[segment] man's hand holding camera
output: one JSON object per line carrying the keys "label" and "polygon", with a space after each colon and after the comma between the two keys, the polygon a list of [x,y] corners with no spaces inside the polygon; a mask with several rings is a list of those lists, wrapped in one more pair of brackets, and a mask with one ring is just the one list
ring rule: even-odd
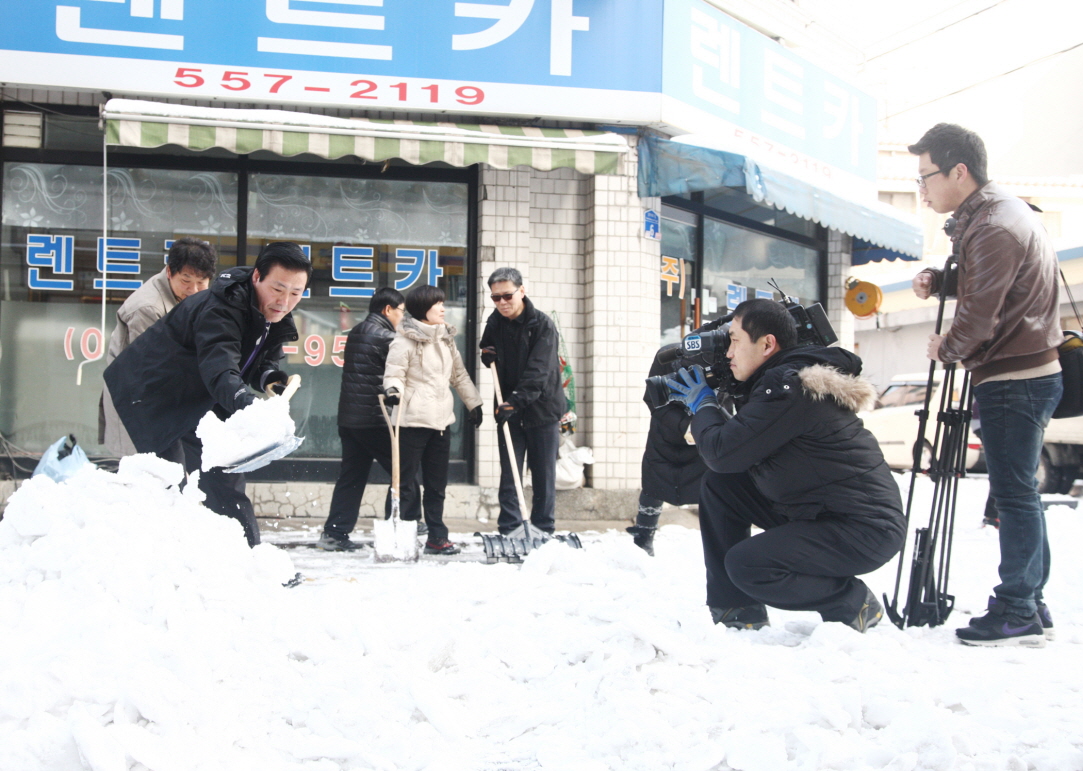
{"label": "man's hand holding camera", "polygon": [[670,400],[682,403],[687,411],[694,416],[704,405],[718,407],[717,397],[713,389],[707,384],[704,369],[698,365],[693,365],[689,368],[680,368],[674,377],[667,378],[666,382],[670,389]]}

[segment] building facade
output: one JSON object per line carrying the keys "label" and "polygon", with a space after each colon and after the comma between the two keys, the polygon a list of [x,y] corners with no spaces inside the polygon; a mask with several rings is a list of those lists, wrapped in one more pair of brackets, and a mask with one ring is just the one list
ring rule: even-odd
{"label": "building facade", "polygon": [[[853,323],[841,305],[854,235],[902,254],[920,254],[918,229],[884,211],[875,201],[875,107],[869,98],[701,0],[638,0],[619,12],[602,0],[423,4],[418,2],[354,12],[304,11],[302,1],[247,0],[213,12],[181,1],[5,5],[0,14],[0,81],[3,85],[0,336],[0,432],[14,446],[35,453],[70,432],[95,456],[103,345],[124,297],[160,270],[171,240],[190,235],[213,242],[222,267],[252,263],[262,244],[279,239],[300,242],[315,265],[309,293],[295,313],[301,337],[287,353],[287,370],[303,375],[293,413],[306,442],[295,455],[262,471],[262,481],[330,483],[337,472],[336,417],[342,346],[376,286],[442,286],[461,352],[485,395],[493,389],[475,354],[479,328],[492,310],[484,278],[499,265],[519,268],[536,307],[556,317],[573,377],[578,442],[594,449],[586,484],[597,491],[636,491],[648,422],[641,386],[656,349],[750,297],[788,295],[823,304],[844,345],[853,340]],[[496,487],[499,472],[493,423],[475,431],[453,428],[452,480],[486,490]]]}

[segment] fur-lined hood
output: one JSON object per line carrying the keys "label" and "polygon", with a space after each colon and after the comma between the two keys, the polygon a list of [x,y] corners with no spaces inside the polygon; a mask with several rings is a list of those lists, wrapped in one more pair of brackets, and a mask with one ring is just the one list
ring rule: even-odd
{"label": "fur-lined hood", "polygon": [[748,382],[742,385],[744,394],[761,389],[770,397],[773,391],[775,398],[799,382],[809,398],[820,401],[830,397],[843,408],[856,412],[873,408],[877,397],[876,387],[860,375],[862,367],[860,358],[851,352],[838,347],[800,346],[779,352],[764,364]]}
{"label": "fur-lined hood", "polygon": [[842,407],[855,412],[872,409],[877,399],[876,387],[868,380],[860,376],[845,374],[832,367],[821,364],[815,364],[798,371],[798,375],[805,392],[814,400],[822,400],[830,396]]}

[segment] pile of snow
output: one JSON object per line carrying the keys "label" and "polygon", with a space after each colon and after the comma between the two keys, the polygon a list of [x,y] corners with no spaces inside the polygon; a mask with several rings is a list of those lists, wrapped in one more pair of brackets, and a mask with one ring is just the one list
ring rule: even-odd
{"label": "pile of snow", "polygon": [[[663,527],[650,559],[623,532],[591,537],[581,551],[550,542],[519,566],[460,563],[374,564],[370,550],[350,555],[298,549],[289,557],[268,543],[249,551],[238,523],[209,513],[174,488],[180,472],[137,458],[114,476],[90,468],[63,485],[36,477],[13,496],[0,529],[0,769],[7,771],[117,771],[410,769],[504,771],[694,770],[981,769],[1076,771],[1083,767],[1083,695],[1075,677],[1083,639],[1083,564],[1070,553],[1083,538],[1080,514],[1063,506],[1050,510],[1049,525],[1057,561],[1047,598],[1057,623],[1057,640],[1042,650],[968,648],[953,643],[953,628],[980,611],[995,579],[997,532],[979,527],[984,499],[983,483],[964,480],[953,564],[953,591],[960,599],[947,627],[899,630],[885,622],[865,635],[812,614],[771,610],[772,626],[753,633],[713,627],[703,603],[703,571],[697,531]],[[894,562],[868,579],[876,590],[891,589]],[[280,587],[297,566],[310,579],[294,590]]]}
{"label": "pile of snow", "polygon": [[265,399],[259,399],[223,421],[210,411],[201,419],[196,429],[197,436],[202,442],[202,470],[230,466],[286,441],[294,435],[296,427],[289,413],[289,400],[282,396],[275,396]]}

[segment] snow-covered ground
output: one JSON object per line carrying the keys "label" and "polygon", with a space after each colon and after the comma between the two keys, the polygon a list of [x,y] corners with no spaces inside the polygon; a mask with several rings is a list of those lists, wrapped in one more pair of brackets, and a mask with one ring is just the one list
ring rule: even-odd
{"label": "snow-covered ground", "polygon": [[[774,771],[782,769],[937,769],[1076,771],[1083,768],[1083,606],[1082,513],[1062,506],[1048,510],[1055,565],[1047,599],[1056,621],[1057,640],[1041,650],[968,648],[954,643],[953,629],[981,610],[996,579],[997,532],[979,527],[986,489],[983,480],[962,481],[950,589],[959,599],[946,627],[899,630],[885,621],[866,635],[807,613],[771,611],[772,626],[753,633],[713,627],[703,601],[703,570],[697,532],[673,526],[660,531],[654,560],[636,548],[625,533],[586,534],[582,551],[550,543],[520,566],[449,561],[375,565],[370,550],[349,554],[246,546],[240,527],[168,488],[169,468],[136,459],[115,475],[89,469],[63,485],[35,477],[14,496],[0,525],[0,770],[121,771],[412,769],[491,771],[645,769]],[[894,561],[868,579],[874,589],[891,593]],[[922,482],[915,511],[924,521],[930,486]],[[280,586],[298,570],[308,579],[295,589]]]}

